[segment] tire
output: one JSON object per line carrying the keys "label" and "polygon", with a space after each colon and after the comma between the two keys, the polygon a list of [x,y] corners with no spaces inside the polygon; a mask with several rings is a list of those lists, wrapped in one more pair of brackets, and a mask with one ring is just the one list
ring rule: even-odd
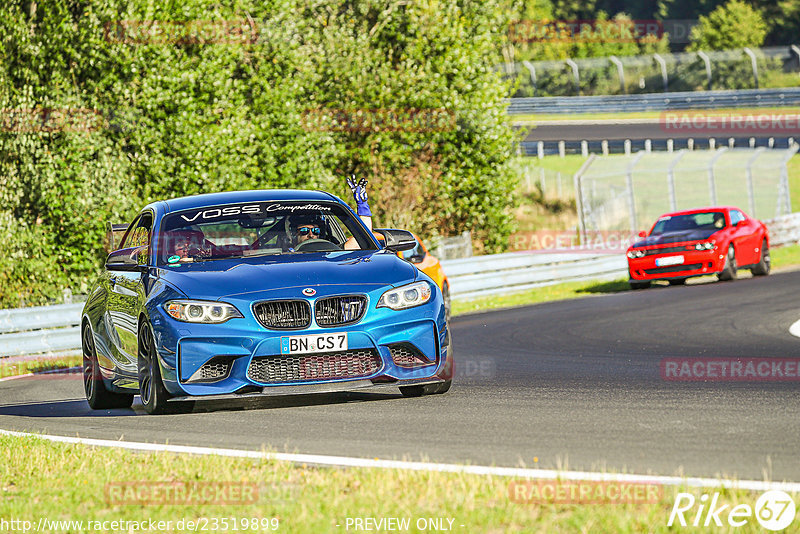
{"label": "tire", "polygon": [[680,279],[672,279],[668,281],[670,286],[676,286],[685,285],[687,280],[688,279],[682,278]]}
{"label": "tire", "polygon": [[737,279],[738,270],[735,255],[735,250],[732,244],[729,245],[723,269],[718,275],[718,279],[721,281],[729,281]]}
{"label": "tire", "polygon": [[448,380],[443,383],[401,387],[399,388],[401,393],[404,397],[420,397],[425,395],[440,394],[446,393],[450,388],[453,380]]}
{"label": "tire", "polygon": [[134,395],[130,394],[121,394],[110,391],[106,388],[99,367],[94,340],[91,329],[88,324],[84,324],[82,332],[83,380],[85,393],[89,406],[94,410],[99,410],[119,408],[130,408],[132,404]]}
{"label": "tire", "polygon": [[771,260],[769,248],[765,238],[762,242],[761,251],[761,255],[759,263],[750,270],[754,276],[765,276],[769,274],[771,270]]}
{"label": "tire", "polygon": [[442,289],[444,303],[446,314],[446,321],[449,326],[451,315],[451,301],[449,289],[449,285],[446,281],[443,285],[443,291]]}
{"label": "tire", "polygon": [[636,281],[630,280],[629,283],[632,290],[637,290],[646,289],[650,287],[652,282],[648,281]]}
{"label": "tire", "polygon": [[171,409],[168,405],[169,394],[163,384],[160,368],[157,357],[152,330],[148,324],[144,323],[139,327],[138,346],[138,369],[141,400],[147,414],[156,415],[167,413]]}

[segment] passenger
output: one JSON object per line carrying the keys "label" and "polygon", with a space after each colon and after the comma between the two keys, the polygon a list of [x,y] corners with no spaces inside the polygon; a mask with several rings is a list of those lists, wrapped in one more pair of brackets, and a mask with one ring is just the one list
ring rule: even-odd
{"label": "passenger", "polygon": [[202,231],[186,228],[174,230],[167,233],[167,245],[166,250],[170,252],[167,256],[167,263],[189,262],[194,261],[194,256],[204,256],[203,249],[203,245],[205,242],[205,237]]}

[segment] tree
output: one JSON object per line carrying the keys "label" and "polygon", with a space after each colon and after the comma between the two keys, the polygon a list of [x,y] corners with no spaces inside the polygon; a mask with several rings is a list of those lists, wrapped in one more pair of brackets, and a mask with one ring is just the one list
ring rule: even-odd
{"label": "tree", "polygon": [[724,5],[718,7],[707,16],[700,16],[698,25],[691,30],[689,50],[720,50],[762,46],[767,33],[767,26],[761,14],[749,5],[740,0],[731,0]]}

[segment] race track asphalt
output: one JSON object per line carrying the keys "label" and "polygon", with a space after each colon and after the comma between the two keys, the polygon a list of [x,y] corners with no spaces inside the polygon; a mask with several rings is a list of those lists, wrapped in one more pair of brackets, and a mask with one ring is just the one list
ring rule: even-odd
{"label": "race track asphalt", "polygon": [[784,272],[762,278],[624,292],[458,317],[452,323],[458,375],[449,394],[407,399],[392,393],[349,393],[198,403],[193,412],[159,417],[145,415],[137,398],[133,409],[92,412],[84,400],[80,376],[55,378],[32,377],[0,382],[0,428],[72,436],[246,449],[270,448],[279,451],[389,459],[405,459],[490,465],[613,471],[663,475],[726,476],[753,479],[800,481],[800,382],[674,382],[662,380],[658,363],[665,357],[751,357],[800,358],[800,340],[788,334],[789,326],[800,318],[800,272]]}

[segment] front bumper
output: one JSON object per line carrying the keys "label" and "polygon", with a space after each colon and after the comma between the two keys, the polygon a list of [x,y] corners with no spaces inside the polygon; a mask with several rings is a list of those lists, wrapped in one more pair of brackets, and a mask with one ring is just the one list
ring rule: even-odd
{"label": "front bumper", "polygon": [[[441,294],[436,290],[430,302],[416,308],[398,311],[374,307],[382,290],[368,295],[369,303],[365,316],[356,324],[338,327],[322,328],[315,324],[303,330],[272,330],[264,328],[250,312],[249,303],[226,300],[236,306],[245,316],[217,325],[183,323],[174,320],[159,309],[151,311],[159,316],[153,321],[165,387],[176,398],[225,398],[255,395],[280,395],[338,391],[378,386],[401,386],[442,382],[452,378],[452,353]],[[289,355],[281,355],[281,337],[334,333],[347,333],[349,355],[342,352]],[[192,381],[205,364],[229,362],[224,378],[203,382]],[[254,372],[255,365],[267,364],[287,379],[274,380],[258,379],[267,375]],[[419,365],[409,365],[407,361],[396,361],[399,345],[419,355]],[[318,298],[346,293],[317,286]],[[361,358],[371,357],[369,366],[361,367],[354,354]]]}
{"label": "front bumper", "polygon": [[[725,256],[719,252],[719,246],[715,249],[699,251],[691,250],[650,255],[640,258],[628,258],[628,262],[630,279],[636,281],[642,281],[665,280],[708,275],[721,272],[724,268]],[[656,261],[660,258],[666,258],[678,255],[684,256],[682,263],[675,265],[659,266]]]}

